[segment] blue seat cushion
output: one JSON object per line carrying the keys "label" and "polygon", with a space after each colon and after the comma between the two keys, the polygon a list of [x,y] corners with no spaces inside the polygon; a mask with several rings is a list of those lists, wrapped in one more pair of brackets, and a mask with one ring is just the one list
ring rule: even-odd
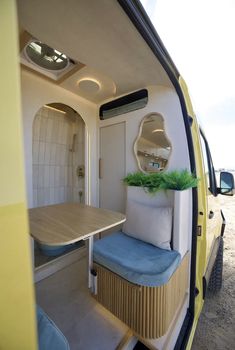
{"label": "blue seat cushion", "polygon": [[37,308],[37,319],[38,341],[38,349],[41,350],[69,350],[70,348],[67,340],[62,333],[57,327],[55,324],[38,305]]}
{"label": "blue seat cushion", "polygon": [[94,243],[93,257],[94,261],[112,271],[127,280],[138,285],[149,286],[160,286],[167,283],[179,264],[181,259],[180,255],[177,251],[171,250],[171,251],[162,249],[134,238],[128,236],[121,231],[114,233],[99,240]]}

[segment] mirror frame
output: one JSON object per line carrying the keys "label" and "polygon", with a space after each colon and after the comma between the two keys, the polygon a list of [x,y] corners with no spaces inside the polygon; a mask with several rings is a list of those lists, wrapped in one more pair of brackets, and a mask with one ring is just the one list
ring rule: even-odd
{"label": "mirror frame", "polygon": [[[225,171],[221,171],[220,174],[220,185],[219,192],[221,195],[232,196],[233,196],[234,184],[234,177],[232,173]],[[223,174],[229,175],[231,179],[232,185],[230,188],[225,188],[221,187],[222,180],[223,176]],[[225,192],[222,192],[222,190],[225,190]]]}
{"label": "mirror frame", "polygon": [[146,174],[148,174],[150,173],[142,169],[139,158],[138,154],[137,143],[141,136],[144,123],[147,118],[153,115],[157,116],[162,118],[163,124],[164,133],[166,138],[169,143],[170,147],[171,147],[168,160],[167,159],[167,164],[163,170],[161,171],[164,171],[168,169],[169,163],[170,158],[172,154],[172,144],[170,141],[168,136],[167,135],[165,127],[165,121],[163,116],[159,113],[155,112],[152,112],[148,114],[144,116],[144,117],[141,121],[140,125],[139,126],[139,132],[135,140],[134,145],[134,152],[138,167],[140,171]]}

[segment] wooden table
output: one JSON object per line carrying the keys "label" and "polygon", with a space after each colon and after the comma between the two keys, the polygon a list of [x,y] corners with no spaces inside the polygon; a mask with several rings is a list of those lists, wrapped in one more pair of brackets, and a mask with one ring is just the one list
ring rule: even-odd
{"label": "wooden table", "polygon": [[126,220],[126,216],[120,213],[77,203],[65,203],[29,209],[29,215],[30,233],[35,240],[40,243],[52,246],[67,245],[82,240],[88,239],[89,245],[89,289],[92,285],[92,277],[90,271],[92,267],[93,236],[98,233],[122,223]]}

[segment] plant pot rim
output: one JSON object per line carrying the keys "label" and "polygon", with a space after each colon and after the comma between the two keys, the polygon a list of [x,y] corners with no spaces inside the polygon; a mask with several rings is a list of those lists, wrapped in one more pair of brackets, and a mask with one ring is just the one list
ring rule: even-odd
{"label": "plant pot rim", "polygon": [[[186,191],[192,189],[192,187],[190,187],[188,188],[180,190],[182,189],[159,189],[156,193],[164,191],[172,191],[181,192]],[[132,185],[127,185],[127,187],[138,188],[139,188],[144,190],[149,188],[151,187]]]}

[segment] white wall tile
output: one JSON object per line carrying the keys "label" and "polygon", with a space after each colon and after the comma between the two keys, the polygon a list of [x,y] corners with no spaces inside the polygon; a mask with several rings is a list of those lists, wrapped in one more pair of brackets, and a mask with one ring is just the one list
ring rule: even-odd
{"label": "white wall tile", "polygon": [[64,124],[63,131],[63,136],[62,138],[63,142],[62,142],[65,146],[68,142],[68,130],[70,127],[69,123],[66,121]]}
{"label": "white wall tile", "polygon": [[48,118],[49,117],[49,113],[50,109],[46,107],[43,106],[41,109],[41,116],[45,118]]}
{"label": "white wall tile", "polygon": [[68,162],[69,152],[68,145],[65,145],[65,160],[64,165],[67,166],[68,166]]}
{"label": "white wall tile", "polygon": [[76,169],[77,171],[76,167],[72,167],[72,174],[73,172],[72,179],[72,186],[74,187],[78,187],[78,178],[77,173]]}
{"label": "white wall tile", "polygon": [[45,144],[45,157],[44,164],[46,165],[50,165],[50,161],[51,147],[51,143],[47,142]]}
{"label": "white wall tile", "polygon": [[36,114],[33,124],[33,140],[35,141],[39,141],[40,135],[40,128],[41,118],[40,114]]}
{"label": "white wall tile", "polygon": [[73,201],[76,202],[80,202],[79,195],[78,194],[78,190],[76,189],[75,191],[73,188]]}
{"label": "white wall tile", "polygon": [[36,197],[38,197],[37,193],[38,195],[38,191],[39,190],[35,189],[33,191],[33,206],[36,207],[38,206],[38,198]]}
{"label": "white wall tile", "polygon": [[47,118],[42,117],[41,119],[40,128],[40,135],[39,140],[42,141],[46,141],[47,124]]}
{"label": "white wall tile", "polygon": [[72,179],[73,175],[72,174],[72,168],[70,165],[68,168],[68,186],[71,187],[73,186]]}
{"label": "white wall tile", "polygon": [[60,166],[55,166],[55,187],[61,186],[60,185]]}
{"label": "white wall tile", "polygon": [[57,143],[62,144],[63,142],[63,131],[64,123],[61,121],[59,121],[58,136]]}
{"label": "white wall tile", "polygon": [[43,206],[44,204],[44,189],[42,188],[40,189],[38,189],[38,198],[37,202],[38,206]]}
{"label": "white wall tile", "polygon": [[73,160],[73,152],[69,151],[68,156],[68,165],[70,165],[71,167]]}
{"label": "white wall tile", "polygon": [[77,130],[78,138],[78,143],[80,144],[84,142],[84,128],[82,124],[79,124],[78,131]]}
{"label": "white wall tile", "polygon": [[43,165],[39,165],[38,168],[38,188],[43,188],[44,186],[44,167]]}
{"label": "white wall tile", "polygon": [[52,138],[53,122],[53,120],[52,119],[48,119],[47,125],[46,136],[46,140],[47,142],[51,142]]}
{"label": "white wall tile", "polygon": [[50,165],[56,165],[56,146],[58,146],[54,143],[51,143],[51,147],[50,152],[51,150],[50,155]]}
{"label": "white wall tile", "polygon": [[54,187],[50,187],[49,191],[50,195],[50,204],[54,204],[55,202],[55,188]]}
{"label": "white wall tile", "polygon": [[50,167],[49,165],[45,165],[44,168],[44,187],[49,188],[50,182]]}
{"label": "white wall tile", "polygon": [[37,164],[36,165],[38,164],[39,154],[39,141],[33,141],[33,151],[32,149],[33,164]]}
{"label": "white wall tile", "polygon": [[38,187],[38,180],[39,170],[39,166],[37,165],[33,165],[33,189],[37,189]]}
{"label": "white wall tile", "polygon": [[60,187],[59,190],[60,199],[59,199],[61,203],[65,202],[65,188],[64,187]]}
{"label": "white wall tile", "polygon": [[45,143],[43,142],[39,142],[39,151],[38,164],[40,165],[44,164],[45,160]]}
{"label": "white wall tile", "polygon": [[47,107],[48,113],[48,119],[52,119],[50,120],[54,119],[54,114],[53,110],[52,110],[48,108]]}
{"label": "white wall tile", "polygon": [[49,179],[50,177],[49,182],[50,187],[54,187],[55,185],[55,166],[51,165],[50,167],[49,174]]}
{"label": "white wall tile", "polygon": [[50,203],[50,193],[49,188],[44,188],[44,205],[49,205]]}
{"label": "white wall tile", "polygon": [[60,157],[61,149],[61,145],[60,144],[56,144],[56,154],[55,161],[55,165],[60,165],[60,161],[61,161]]}
{"label": "white wall tile", "polygon": [[68,187],[68,166],[65,166],[64,168],[64,172],[65,186]]}
{"label": "white wall tile", "polygon": [[59,187],[55,187],[55,193],[54,197],[55,199],[55,203],[60,203],[60,193],[59,189],[61,189]]}
{"label": "white wall tile", "polygon": [[66,154],[66,146],[64,145],[60,145],[60,165],[63,165],[64,166],[66,162],[65,160]]}
{"label": "white wall tile", "polygon": [[82,152],[82,149],[79,144],[79,148],[75,158],[76,160],[76,162],[73,164],[75,165],[77,161],[77,164],[79,165],[83,165],[84,163],[84,155],[83,153],[85,152]]}
{"label": "white wall tile", "polygon": [[64,166],[60,166],[60,183],[59,181],[60,186],[65,186],[66,185],[65,182],[65,170],[64,172],[65,167]]}
{"label": "white wall tile", "polygon": [[64,114],[57,111],[53,111],[54,115],[54,118],[58,120],[59,122],[63,122],[64,120]]}
{"label": "white wall tile", "polygon": [[[80,120],[73,124],[65,115],[46,108],[42,108],[35,119],[33,129],[33,186],[34,190],[33,197],[33,206],[39,206],[53,204],[68,201],[79,201],[78,190],[84,188],[84,180],[79,181],[76,174],[76,169],[79,164],[84,164],[84,143],[81,142],[84,140],[84,129]],[[76,152],[68,151],[72,147],[73,135],[77,133],[75,148]],[[74,178],[74,184],[72,183]]]}
{"label": "white wall tile", "polygon": [[52,137],[52,142],[57,143],[58,141],[58,134],[59,124],[58,120],[54,118],[53,121]]}
{"label": "white wall tile", "polygon": [[70,125],[67,130],[67,144],[69,148],[69,150],[72,146],[72,141],[73,129],[71,125]]}
{"label": "white wall tile", "polygon": [[73,194],[72,196],[73,192],[73,188],[71,187],[67,187],[67,200],[68,202],[72,202],[73,200]]}

